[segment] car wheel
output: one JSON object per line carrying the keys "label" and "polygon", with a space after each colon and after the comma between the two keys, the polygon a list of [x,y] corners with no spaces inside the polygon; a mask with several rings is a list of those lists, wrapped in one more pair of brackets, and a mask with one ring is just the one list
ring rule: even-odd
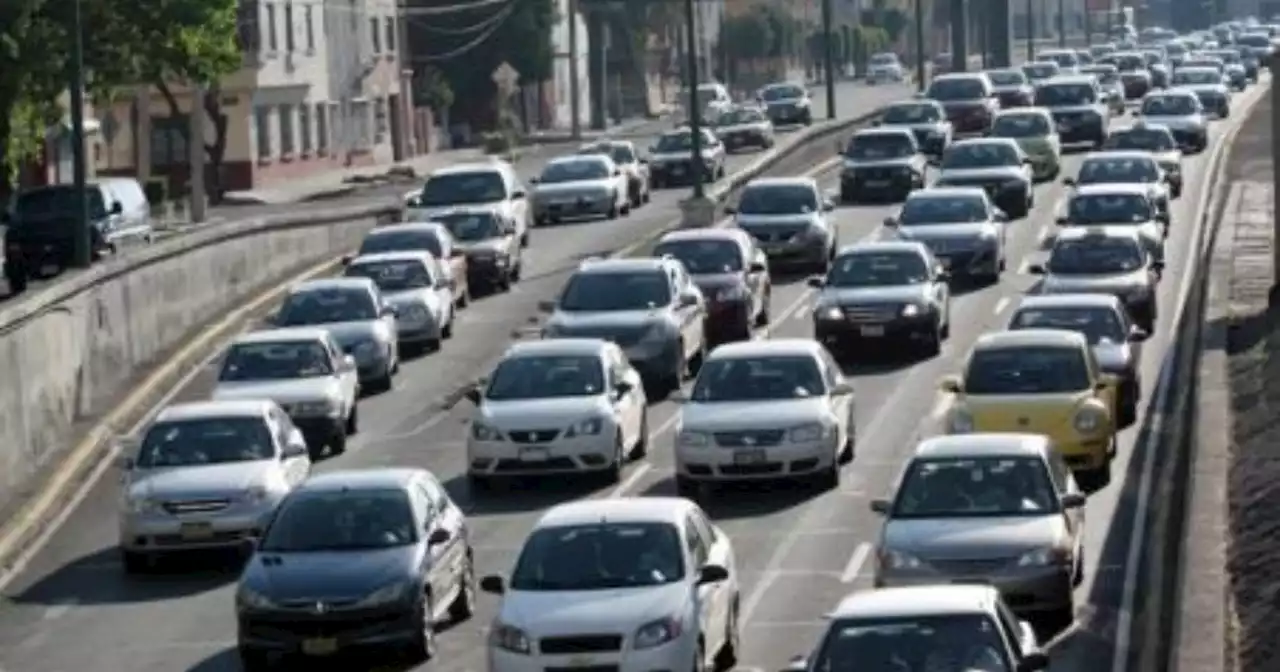
{"label": "car wheel", "polygon": [[530,243],[530,235],[527,230],[520,236],[520,247],[525,248],[529,247]]}
{"label": "car wheel", "polygon": [[738,661],[738,653],[740,648],[739,603],[739,599],[736,594],[732,600],[729,612],[726,619],[724,640],[717,654],[715,662],[715,669],[720,672],[732,670]]}
{"label": "car wheel", "polygon": [[606,482],[611,485],[619,483],[622,478],[622,474],[627,461],[627,453],[625,446],[624,438],[621,430],[616,431],[614,452],[612,461],[605,473]]}
{"label": "car wheel", "polygon": [[257,672],[270,669],[271,660],[267,652],[257,648],[242,645],[238,647],[238,656],[241,669],[245,672]]}
{"label": "car wheel", "polygon": [[474,562],[469,549],[468,549],[464,567],[458,578],[458,592],[449,609],[450,618],[452,623],[458,623],[468,620],[474,614],[475,600],[475,581]]}
{"label": "car wheel", "polygon": [[838,459],[833,459],[831,464],[828,468],[823,470],[816,478],[816,484],[818,488],[823,491],[830,491],[839,488],[841,473],[841,466]]}
{"label": "car wheel", "polygon": [[619,215],[619,209],[615,202],[610,208],[606,215],[607,219],[612,220],[617,219]]}
{"label": "car wheel", "polygon": [[766,290],[761,309],[755,320],[755,326],[761,328],[768,327],[770,323],[771,295],[771,291]]}
{"label": "car wheel", "polygon": [[382,376],[377,379],[370,384],[368,391],[374,393],[384,393],[393,389],[394,386],[393,375],[390,365],[387,372]]}
{"label": "car wheel", "polygon": [[694,356],[686,362],[686,372],[688,377],[692,378],[696,377],[706,359],[707,349],[705,338],[700,346],[698,351]]}
{"label": "car wheel", "polygon": [[641,199],[642,203],[647,204],[651,201],[651,189],[647,188],[643,189]]}
{"label": "car wheel", "polygon": [[649,438],[649,425],[647,408],[643,408],[639,430],[639,435],[635,444],[630,451],[630,457],[633,459],[643,458],[647,453]]}
{"label": "car wheel", "polygon": [[435,624],[433,618],[433,608],[431,602],[431,595],[425,595],[422,602],[417,608],[415,618],[419,621],[417,630],[413,635],[410,643],[406,652],[412,662],[423,662],[431,660],[436,652],[436,639]]}
{"label": "car wheel", "polygon": [[935,324],[931,330],[927,333],[921,347],[923,355],[927,358],[937,357],[941,353],[942,345],[941,325]]}
{"label": "car wheel", "polygon": [[685,476],[677,475],[675,478],[675,484],[677,496],[692,500],[698,499],[699,491],[699,484],[695,481]]}
{"label": "car wheel", "polygon": [[9,285],[10,294],[18,294],[26,291],[28,284],[27,274],[22,269],[13,267],[6,263],[5,270],[6,279]]}
{"label": "car wheel", "polygon": [[359,409],[358,405],[353,403],[350,413],[347,417],[344,430],[346,435],[353,435],[357,433],[359,428]]}
{"label": "car wheel", "polygon": [[130,575],[138,575],[145,574],[152,570],[154,566],[154,556],[150,554],[139,552],[121,550],[121,559],[124,572]]}
{"label": "car wheel", "polygon": [[[347,440],[347,435],[340,433],[330,439],[327,447],[330,455],[335,456],[345,453]],[[315,462],[319,456],[314,454],[312,458]]]}

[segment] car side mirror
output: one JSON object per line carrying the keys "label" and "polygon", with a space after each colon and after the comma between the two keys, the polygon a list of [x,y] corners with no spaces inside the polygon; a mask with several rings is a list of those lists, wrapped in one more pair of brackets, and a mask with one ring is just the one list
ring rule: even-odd
{"label": "car side mirror", "polygon": [[415,195],[416,196],[409,196],[404,199],[405,206],[411,208],[416,208],[421,206],[421,201],[420,197]]}
{"label": "car side mirror", "polygon": [[723,209],[724,213],[732,215],[733,214],[737,214],[738,211],[736,206],[730,205],[726,205]]}
{"label": "car side mirror", "polygon": [[1010,221],[1010,217],[1005,211],[1001,210],[996,210],[994,213],[994,219],[999,222],[1003,223],[1007,223]]}
{"label": "car side mirror", "polygon": [[1143,342],[1149,339],[1151,334],[1148,332],[1140,328],[1135,326],[1130,331],[1127,337],[1127,341],[1134,343]]}
{"label": "car side mirror", "polygon": [[121,455],[116,458],[116,466],[122,471],[130,471],[134,469],[136,465],[136,459],[131,455]]}
{"label": "car side mirror", "polygon": [[256,537],[245,537],[240,540],[239,551],[243,558],[250,558],[256,553],[259,541]]}
{"label": "car side mirror", "polygon": [[493,594],[501,594],[505,593],[505,587],[503,579],[499,576],[495,575],[488,575],[481,578],[479,586],[482,591]]}
{"label": "car side mirror", "polygon": [[538,301],[537,307],[539,311],[545,313],[550,313],[555,311],[557,302],[549,300]]}
{"label": "car side mirror", "polygon": [[620,397],[628,394],[634,389],[631,383],[627,381],[619,381],[614,387],[615,393]]}
{"label": "car side mirror", "polygon": [[767,272],[767,266],[765,262],[759,261],[753,261],[749,266],[749,273],[760,273]]}
{"label": "car side mirror", "polygon": [[730,577],[728,570],[723,566],[712,564],[702,566],[699,571],[697,584],[703,585],[722,582],[728,580]]}
{"label": "car side mirror", "polygon": [[463,392],[463,397],[473,404],[478,405],[481,403],[482,396],[481,391],[478,387],[472,387]]}
{"label": "car side mirror", "polygon": [[699,303],[699,298],[696,294],[690,293],[680,294],[679,303],[682,307],[688,307],[697,306]]}
{"label": "car side mirror", "polygon": [[640,157],[637,161],[641,164],[648,165],[650,162],[648,157]]}
{"label": "car side mirror", "polygon": [[1152,262],[1150,266],[1152,270],[1158,273],[1162,273],[1165,269],[1165,262],[1163,261],[1157,260]]}
{"label": "car side mirror", "polygon": [[282,452],[284,458],[294,458],[304,456],[308,454],[308,447],[304,435],[296,428],[292,429]]}
{"label": "car side mirror", "polygon": [[959,376],[953,375],[949,375],[942,378],[938,387],[944,392],[954,394],[961,394],[963,390],[963,385]]}
{"label": "car side mirror", "polygon": [[674,404],[681,404],[686,403],[691,400],[688,395],[682,390],[678,390],[669,394],[666,400]]}
{"label": "car side mirror", "polygon": [[351,371],[356,369],[356,359],[351,355],[344,355],[341,361],[342,371]]}
{"label": "car side mirror", "polygon": [[1062,178],[1062,184],[1068,186],[1075,186],[1076,182],[1075,178],[1069,177],[1070,176]]}
{"label": "car side mirror", "polygon": [[526,198],[527,194],[523,189],[518,189],[513,191],[511,195],[510,200],[521,200]]}
{"label": "car side mirror", "polygon": [[1157,221],[1163,224],[1170,224],[1170,219],[1169,214],[1165,212],[1161,212],[1156,214],[1156,221]]}
{"label": "car side mirror", "polygon": [[1065,226],[1069,225],[1070,221],[1069,217],[1063,216],[1055,217],[1055,224],[1058,226]]}
{"label": "car side mirror", "polygon": [[446,529],[437,527],[429,535],[427,540],[428,546],[437,546],[448,542],[452,537],[451,533]]}
{"label": "car side mirror", "polygon": [[890,502],[886,499],[881,498],[879,499],[873,499],[869,505],[870,510],[875,513],[881,515],[887,515],[890,510]]}
{"label": "car side mirror", "polygon": [[353,255],[344,255],[341,259],[341,264],[344,266],[348,266],[353,261],[354,257]]}
{"label": "car side mirror", "polygon": [[1028,266],[1028,272],[1033,275],[1045,275],[1046,271],[1045,267],[1041,264],[1032,264]]}
{"label": "car side mirror", "polygon": [[110,209],[110,213],[117,215],[123,213],[123,206],[121,202],[117,201],[112,204]]}
{"label": "car side mirror", "polygon": [[619,169],[615,169],[612,174],[614,177],[618,177],[622,175],[622,171]]}
{"label": "car side mirror", "polygon": [[1066,509],[1073,509],[1082,507],[1086,504],[1086,499],[1085,495],[1078,493],[1067,493],[1062,496],[1061,501],[1062,507]]}
{"label": "car side mirror", "polygon": [[1120,380],[1116,375],[1104,373],[1100,375],[1095,385],[1095,391],[1102,392],[1109,388],[1115,389],[1119,386]]}
{"label": "car side mirror", "polygon": [[385,317],[396,317],[399,315],[399,311],[396,307],[392,306],[384,306],[381,311],[381,315]]}
{"label": "car side mirror", "polygon": [[936,271],[936,275],[939,281],[947,281],[951,280],[952,276],[949,270],[944,268],[940,268]]}
{"label": "car side mirror", "polygon": [[1018,666],[1018,672],[1037,672],[1048,669],[1049,665],[1049,659],[1046,654],[1039,652],[1032,652],[1024,655]]}
{"label": "car side mirror", "polygon": [[835,396],[854,395],[854,387],[848,383],[842,382],[833,386],[830,391],[830,395]]}
{"label": "car side mirror", "polygon": [[825,277],[821,276],[812,276],[807,279],[806,283],[809,287],[818,288],[823,288],[826,284]]}
{"label": "car side mirror", "polygon": [[882,222],[885,227],[892,228],[898,228],[899,224],[899,220],[894,217],[886,217]]}
{"label": "car side mirror", "polygon": [[836,207],[835,203],[829,200],[825,200],[822,205],[823,212],[830,212],[834,211]]}

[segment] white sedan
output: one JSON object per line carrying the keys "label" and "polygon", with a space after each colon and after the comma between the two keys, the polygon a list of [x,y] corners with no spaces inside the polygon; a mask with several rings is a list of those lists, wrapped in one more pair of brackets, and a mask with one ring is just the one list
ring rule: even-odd
{"label": "white sedan", "polygon": [[651,497],[585,500],[556,506],[544,514],[528,537],[508,580],[492,574],[481,579],[481,590],[502,595],[498,613],[489,631],[486,668],[491,672],[541,672],[554,669],[615,670],[622,672],[651,672],[657,670],[731,669],[739,652],[739,584],[733,548],[727,535],[711,523],[698,505],[686,499]]}

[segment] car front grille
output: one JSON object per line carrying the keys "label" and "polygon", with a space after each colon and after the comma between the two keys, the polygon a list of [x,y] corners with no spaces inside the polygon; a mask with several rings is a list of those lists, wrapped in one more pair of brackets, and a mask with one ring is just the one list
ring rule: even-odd
{"label": "car front grille", "polygon": [[930,566],[945,574],[957,576],[976,576],[988,574],[997,571],[1011,563],[1014,559],[1008,558],[978,558],[974,559],[933,559],[927,560]]}
{"label": "car front grille", "polygon": [[515,430],[506,432],[508,436],[513,442],[530,444],[539,443],[545,443],[553,441],[560,433],[560,429],[534,429],[532,430]]}
{"label": "car front grille", "polygon": [[784,242],[801,235],[803,229],[797,228],[795,229],[770,229],[748,230],[748,233],[754,237],[757,241],[766,243],[775,242]]}
{"label": "car front grille", "polygon": [[716,442],[719,446],[736,448],[741,447],[767,447],[777,445],[782,441],[785,431],[778,429],[770,430],[753,430],[718,432],[714,434]]}
{"label": "car front grille", "polygon": [[615,634],[590,634],[586,635],[560,636],[542,638],[539,642],[540,652],[544,654],[571,654],[613,652],[621,650],[622,636]]}
{"label": "car front grille", "polygon": [[879,323],[891,321],[898,315],[901,309],[897,306],[881,305],[883,306],[846,306],[842,308],[846,319],[853,322]]}
{"label": "car front grille", "polygon": [[199,500],[168,501],[163,503],[164,510],[171,514],[176,515],[217,512],[226,509],[230,504],[230,499],[205,499]]}

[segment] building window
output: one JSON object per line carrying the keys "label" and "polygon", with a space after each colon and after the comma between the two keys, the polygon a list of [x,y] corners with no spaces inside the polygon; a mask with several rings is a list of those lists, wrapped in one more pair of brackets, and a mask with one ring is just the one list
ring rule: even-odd
{"label": "building window", "polygon": [[242,0],[237,7],[237,32],[238,46],[245,54],[256,55],[260,52],[262,47],[260,30],[261,24],[258,1],[254,0]]}
{"label": "building window", "polygon": [[357,151],[368,151],[372,146],[371,136],[372,116],[371,103],[367,100],[352,101],[351,110],[351,116],[348,122],[350,130],[348,136],[350,148]]}
{"label": "building window", "polygon": [[286,51],[291,52],[295,51],[296,45],[295,41],[294,18],[294,9],[292,3],[286,3],[284,7],[284,30]]}
{"label": "building window", "polygon": [[374,109],[375,121],[375,133],[374,142],[379,143],[383,142],[388,131],[388,123],[389,125],[387,99],[379,97],[375,101]]}
{"label": "building window", "polygon": [[300,148],[303,154],[310,154],[313,149],[313,142],[311,116],[311,106],[305,103],[298,108],[299,124]]}
{"label": "building window", "polygon": [[396,52],[396,25],[394,17],[387,17],[385,20],[385,38],[386,50],[389,52]]}
{"label": "building window", "polygon": [[345,143],[343,135],[344,131],[340,105],[336,102],[331,102],[329,109],[328,117],[330,140],[330,147],[335,150],[342,148]]}
{"label": "building window", "polygon": [[372,53],[377,54],[381,53],[381,28],[379,20],[375,17],[369,19],[370,29],[371,45]]}
{"label": "building window", "polygon": [[295,150],[294,119],[294,110],[292,105],[281,105],[278,110],[279,120],[280,150],[281,156],[290,156],[294,154]]}
{"label": "building window", "polygon": [[257,155],[259,159],[270,159],[273,155],[271,139],[271,109],[268,107],[257,107],[255,110],[255,128],[257,151]]}
{"label": "building window", "polygon": [[328,118],[328,107],[326,103],[318,103],[315,107],[316,144],[319,153],[323,154],[327,152],[330,144]]}
{"label": "building window", "polygon": [[273,52],[278,51],[278,28],[276,18],[275,6],[272,4],[266,4],[266,17],[268,40],[268,51]]}
{"label": "building window", "polygon": [[188,129],[189,119],[187,115],[152,117],[151,122],[150,149],[151,165],[155,167],[164,167],[178,165],[186,165],[189,161],[186,138]]}
{"label": "building window", "polygon": [[306,5],[304,9],[305,31],[306,47],[308,51],[314,51],[315,47],[315,33],[313,5]]}

